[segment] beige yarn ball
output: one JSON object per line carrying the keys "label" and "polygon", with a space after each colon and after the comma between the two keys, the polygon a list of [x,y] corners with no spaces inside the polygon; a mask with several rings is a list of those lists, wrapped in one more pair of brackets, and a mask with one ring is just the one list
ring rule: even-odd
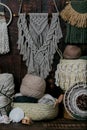
{"label": "beige yarn ball", "polygon": [[22,83],[20,87],[20,92],[23,94],[21,95],[34,97],[38,99],[42,97],[44,94],[46,86],[46,83],[44,79],[38,76],[33,75],[29,74],[26,74],[24,78],[22,79]]}
{"label": "beige yarn ball", "polygon": [[63,57],[66,59],[72,59],[79,58],[81,55],[81,48],[77,46],[73,45],[67,45],[63,53]]}

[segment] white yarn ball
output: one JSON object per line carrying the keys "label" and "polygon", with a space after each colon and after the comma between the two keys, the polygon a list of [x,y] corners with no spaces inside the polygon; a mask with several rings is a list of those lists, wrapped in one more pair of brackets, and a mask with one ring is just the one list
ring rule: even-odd
{"label": "white yarn ball", "polygon": [[18,107],[16,108],[15,108],[12,110],[11,111],[9,114],[9,117],[12,122],[16,122],[17,123],[21,121],[24,117],[24,113],[22,109]]}

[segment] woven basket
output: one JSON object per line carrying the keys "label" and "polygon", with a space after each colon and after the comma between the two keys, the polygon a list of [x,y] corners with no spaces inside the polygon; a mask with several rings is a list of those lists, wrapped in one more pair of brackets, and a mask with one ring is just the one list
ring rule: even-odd
{"label": "woven basket", "polygon": [[53,119],[57,116],[58,112],[58,107],[53,108],[55,107],[52,105],[45,104],[35,103],[14,103],[13,106],[13,108],[20,107],[18,108],[22,108],[23,112],[24,110],[25,116],[29,116],[32,120],[38,121],[43,120]]}

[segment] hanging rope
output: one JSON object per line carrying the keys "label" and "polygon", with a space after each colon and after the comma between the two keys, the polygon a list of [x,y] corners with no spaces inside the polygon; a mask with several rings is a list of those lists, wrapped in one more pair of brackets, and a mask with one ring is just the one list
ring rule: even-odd
{"label": "hanging rope", "polygon": [[23,0],[20,0],[20,4],[18,14],[20,14],[22,9]]}
{"label": "hanging rope", "polygon": [[[58,53],[61,59],[63,59],[63,55],[60,49],[59,50],[59,46],[57,49],[57,53]],[[59,13],[56,2],[57,1],[53,0],[55,8],[57,12],[58,13]]]}
{"label": "hanging rope", "polygon": [[59,13],[57,6],[56,2],[57,1],[53,0],[55,7],[55,8],[58,14],[58,11]]}

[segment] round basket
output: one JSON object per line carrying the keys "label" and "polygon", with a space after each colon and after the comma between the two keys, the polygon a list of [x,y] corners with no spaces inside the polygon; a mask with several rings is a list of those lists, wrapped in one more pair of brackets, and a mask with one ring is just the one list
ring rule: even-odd
{"label": "round basket", "polygon": [[87,60],[81,59],[67,60],[69,59],[61,59],[59,64],[57,65],[57,69],[55,73],[56,85],[61,87],[64,91],[68,90],[68,88],[72,86],[76,83],[81,82],[86,82],[87,80]]}
{"label": "round basket", "polygon": [[55,107],[52,105],[45,104],[35,103],[14,103],[13,106],[13,108],[19,107],[20,108],[24,111],[25,115],[25,116],[29,116],[32,120],[38,121],[43,120],[53,119],[57,116],[58,112],[58,107],[59,106]]}
{"label": "round basket", "polygon": [[78,120],[86,120],[87,118],[87,83],[83,83],[82,82],[78,83],[74,85],[67,90],[64,95],[64,106],[66,111],[69,115],[70,116]]}

